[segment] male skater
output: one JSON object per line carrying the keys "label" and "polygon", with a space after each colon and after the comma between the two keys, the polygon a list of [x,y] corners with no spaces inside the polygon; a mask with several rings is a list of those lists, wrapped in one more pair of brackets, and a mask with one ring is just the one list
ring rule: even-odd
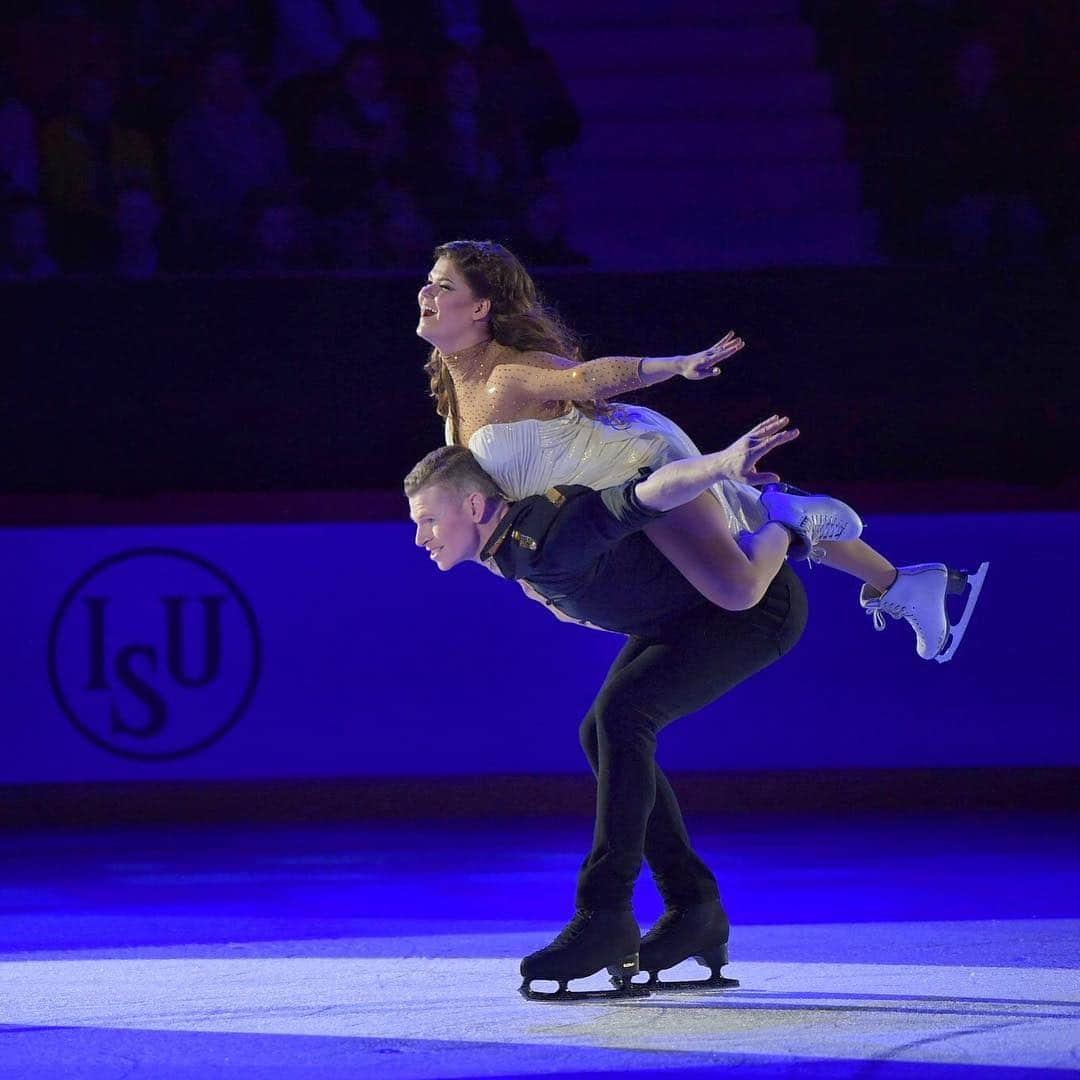
{"label": "male skater", "polygon": [[[567,982],[607,968],[620,993],[635,992],[630,978],[640,970],[649,972],[649,986],[737,986],[718,974],[727,960],[728,922],[713,875],[692,849],[674,792],[655,760],[656,734],[671,721],[707,705],[787,652],[800,637],[806,620],[806,596],[796,575],[785,562],[762,598],[747,596],[744,610],[724,610],[705,600],[639,530],[668,510],[688,502],[723,477],[759,484],[777,477],[756,473],[755,463],[770,450],[798,436],[775,416],[720,453],[672,462],[601,491],[571,484],[509,504],[466,448],[446,445],[426,456],[404,480],[417,542],[442,571],[467,561],[480,562],[499,575],[524,582],[563,618],[628,635],[581,726],[581,742],[597,780],[597,810],[593,846],[578,875],[575,916],[552,944],[521,961],[526,997],[569,997]],[[783,532],[804,556],[820,534],[854,540],[862,529],[857,514],[844,504],[825,496],[811,496],[780,486],[761,497],[772,527]],[[664,913],[643,939],[631,909],[631,895],[644,856],[666,905]],[[710,968],[711,979],[695,983],[660,983],[657,974],[692,956]],[[557,980],[557,995],[535,993],[531,980]]]}

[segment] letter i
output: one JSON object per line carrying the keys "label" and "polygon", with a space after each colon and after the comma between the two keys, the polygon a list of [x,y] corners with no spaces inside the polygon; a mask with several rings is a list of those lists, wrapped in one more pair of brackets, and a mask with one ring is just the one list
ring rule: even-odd
{"label": "letter i", "polygon": [[101,597],[84,597],[83,601],[87,607],[89,618],[89,658],[90,662],[89,677],[86,690],[107,690],[105,655],[105,607],[109,598]]}

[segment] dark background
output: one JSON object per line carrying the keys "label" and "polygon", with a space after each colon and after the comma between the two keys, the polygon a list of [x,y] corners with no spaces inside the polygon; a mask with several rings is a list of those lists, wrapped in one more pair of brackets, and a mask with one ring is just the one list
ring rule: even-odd
{"label": "dark background", "polygon": [[[929,509],[925,485],[956,488],[944,497],[956,509],[998,498],[986,486],[1026,488],[1030,504],[1077,506],[1075,475],[1078,332],[1076,275],[1009,266],[966,269],[944,267],[649,275],[560,272],[541,275],[541,287],[584,337],[591,354],[664,354],[701,347],[731,325],[750,343],[715,382],[668,381],[633,398],[676,417],[703,448],[718,448],[766,414],[788,413],[804,434],[778,461],[785,472],[813,484],[907,484],[909,507]],[[171,491],[395,490],[408,467],[443,438],[421,370],[427,347],[413,335],[415,276],[280,280],[190,279],[129,283],[62,280],[8,289],[6,367],[0,485],[5,493],[139,495]]]}

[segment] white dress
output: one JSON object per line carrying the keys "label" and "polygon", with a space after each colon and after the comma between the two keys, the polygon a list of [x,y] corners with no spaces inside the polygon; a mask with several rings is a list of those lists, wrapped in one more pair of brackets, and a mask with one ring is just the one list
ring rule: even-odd
{"label": "white dress", "polygon": [[[656,468],[668,462],[701,454],[691,439],[675,423],[661,414],[641,406],[612,403],[612,415],[589,418],[573,405],[565,415],[545,420],[528,419],[507,423],[488,424],[478,429],[469,440],[468,449],[511,501],[543,493],[557,484],[579,484],[598,489],[626,481],[642,467]],[[710,489],[725,510],[730,532],[756,531],[766,519],[760,508],[760,493],[750,485],[724,480]]]}

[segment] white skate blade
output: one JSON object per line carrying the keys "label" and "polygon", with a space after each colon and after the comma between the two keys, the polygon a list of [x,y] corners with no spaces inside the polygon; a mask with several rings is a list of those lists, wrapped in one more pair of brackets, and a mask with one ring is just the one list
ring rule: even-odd
{"label": "white skate blade", "polygon": [[990,564],[984,561],[980,566],[977,571],[967,579],[971,590],[966,601],[964,610],[960,619],[951,629],[948,647],[933,658],[939,663],[948,662],[953,657],[963,638],[968,624],[976,604]]}

